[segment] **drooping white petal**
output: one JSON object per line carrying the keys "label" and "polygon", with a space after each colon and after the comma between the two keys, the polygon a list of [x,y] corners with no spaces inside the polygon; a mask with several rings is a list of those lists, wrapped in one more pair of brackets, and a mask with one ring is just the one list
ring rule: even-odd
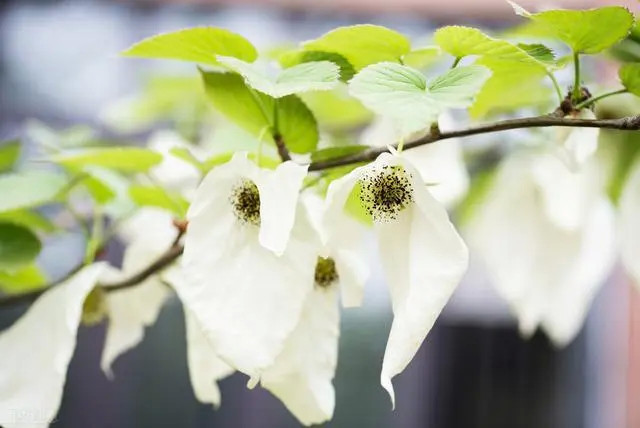
{"label": "drooping white petal", "polygon": [[467,248],[450,221],[446,209],[432,197],[416,169],[400,156],[383,155],[377,159],[390,165],[401,165],[410,176],[415,203],[400,213],[395,221],[376,223],[375,228],[378,235],[380,253],[391,290],[394,318],[386,348],[381,375],[381,382],[394,401],[394,393],[391,378],[401,372],[408,365],[466,271],[468,264]]}
{"label": "drooping white petal", "polygon": [[106,265],[97,263],[83,269],[68,280],[46,292],[36,300],[24,315],[14,324],[0,334],[0,417],[0,424],[6,428],[37,426],[45,426],[56,416],[61,400],[68,366],[74,351],[76,343],[77,330],[81,319],[84,300],[96,283]]}
{"label": "drooping white petal", "polygon": [[[490,277],[499,294],[508,302],[518,319],[521,333],[526,336],[530,335],[541,325],[557,345],[563,345],[571,341],[580,329],[593,296],[612,266],[614,247],[611,209],[602,194],[580,214],[586,216],[581,225],[570,230],[559,225],[557,219],[549,217],[547,204],[564,204],[561,198],[545,198],[536,173],[538,154],[517,154],[506,160],[498,170],[494,185],[469,226],[467,236],[477,255],[483,259]],[[584,168],[579,174],[590,174],[590,168]],[[597,187],[590,190],[597,195],[601,191]],[[561,210],[559,206],[552,206],[551,210]],[[550,178],[547,185],[553,185],[554,181]],[[574,191],[581,191],[578,185]]]}
{"label": "drooping white petal", "polygon": [[[260,187],[261,175],[277,174],[274,171],[260,170],[241,155],[236,155],[228,164],[218,167],[208,174],[199,189],[188,213],[189,225],[185,238],[185,248],[181,281],[173,281],[167,276],[185,305],[195,316],[210,340],[217,354],[235,368],[251,376],[257,375],[272,363],[281,350],[285,340],[297,324],[307,294],[311,291],[318,244],[307,242],[313,232],[303,216],[297,216],[285,251],[280,257],[260,244],[258,225],[239,222],[229,200],[233,185],[242,177],[253,180],[260,189],[260,227],[262,227],[262,205],[273,206],[266,198],[273,197],[283,200],[283,196],[274,196],[269,189],[264,193]],[[282,180],[290,180],[289,173],[276,175]],[[282,188],[290,191],[289,183],[282,183]],[[269,214],[270,222],[276,219]],[[291,214],[283,215],[283,221]],[[271,182],[272,189],[277,183]]]}
{"label": "drooping white petal", "polygon": [[[341,300],[344,307],[356,307],[361,305],[364,293],[364,284],[369,274],[369,270],[361,255],[363,253],[362,246],[364,234],[366,230],[365,226],[357,220],[344,212],[344,206],[358,180],[361,170],[357,167],[354,171],[332,182],[328,189],[320,230],[326,245],[330,248],[339,271],[345,271],[346,278],[341,283]],[[350,265],[350,268],[346,269],[341,265]]]}
{"label": "drooping white petal", "polygon": [[[560,158],[567,166],[571,171],[577,171],[597,150],[598,146],[599,128],[575,127],[559,127],[556,131],[555,141],[559,144],[558,150],[558,154]],[[567,116],[568,118],[583,119],[596,119],[595,114],[589,109],[583,109],[578,114]]]}
{"label": "drooping white petal", "polygon": [[[466,194],[469,186],[469,176],[464,162],[461,145],[459,139],[450,139],[430,144],[407,150],[403,153],[403,157],[408,160],[419,172],[433,197],[446,206],[452,206]],[[398,142],[400,135],[390,120],[380,118],[364,131],[360,139],[361,143],[376,146],[384,146]],[[453,119],[449,114],[445,113],[439,117],[439,126],[441,130],[448,130],[454,128]]]}
{"label": "drooping white petal", "polygon": [[260,210],[261,221],[259,239],[261,244],[266,248],[280,255],[284,252],[294,223],[297,203],[300,189],[307,172],[308,166],[302,166],[290,161],[287,161],[279,165],[273,173],[263,172],[256,184],[259,190],[261,203]]}
{"label": "drooping white petal", "polygon": [[619,212],[621,248],[621,259],[626,269],[633,277],[637,286],[640,287],[640,162],[636,162],[635,166],[625,184],[619,203]]}
{"label": "drooping white petal", "polygon": [[220,406],[221,400],[220,392],[217,381],[222,379],[233,373],[234,369],[219,358],[195,319],[185,307],[185,320],[187,351],[187,360],[191,384],[193,388],[195,396],[200,402],[212,404],[216,408]]}
{"label": "drooping white petal", "polygon": [[[112,376],[111,366],[116,357],[138,345],[143,338],[145,328],[154,324],[165,302],[171,293],[169,289],[156,274],[134,287],[111,292],[106,295],[108,318],[107,332],[101,360],[101,368],[108,376]],[[123,260],[122,272],[112,269],[105,272],[101,281],[112,282],[130,277],[148,266],[169,248],[175,239],[178,230],[172,225],[172,217],[167,211],[151,208],[143,208],[121,226],[121,235],[128,243]]]}
{"label": "drooping white petal", "polygon": [[283,350],[272,366],[261,375],[261,385],[281,400],[292,414],[305,426],[324,423],[332,418],[335,405],[335,394],[332,382],[337,364],[339,329],[339,311],[337,301],[336,283],[327,289],[316,287],[308,296],[298,325],[288,338]]}

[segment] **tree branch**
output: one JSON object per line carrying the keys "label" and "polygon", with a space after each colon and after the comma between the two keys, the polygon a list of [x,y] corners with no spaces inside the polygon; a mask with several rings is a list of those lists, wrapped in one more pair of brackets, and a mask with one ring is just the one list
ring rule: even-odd
{"label": "tree branch", "polygon": [[291,160],[291,157],[284,140],[281,134],[277,133],[276,132],[273,136],[274,141],[276,145],[278,153],[280,157],[283,162],[290,160]]}
{"label": "tree branch", "polygon": [[[538,127],[553,127],[557,126],[568,127],[583,127],[625,130],[640,130],[640,115],[616,119],[605,119],[597,120],[564,118],[554,113],[550,115],[516,119],[510,119],[448,132],[430,133],[425,136],[413,141],[404,143],[404,150],[410,149],[442,140],[515,129]],[[365,162],[374,160],[380,154],[388,151],[388,147],[376,147],[355,154],[317,162],[310,163],[309,171],[319,171],[331,168]],[[391,146],[396,148],[397,144]]]}

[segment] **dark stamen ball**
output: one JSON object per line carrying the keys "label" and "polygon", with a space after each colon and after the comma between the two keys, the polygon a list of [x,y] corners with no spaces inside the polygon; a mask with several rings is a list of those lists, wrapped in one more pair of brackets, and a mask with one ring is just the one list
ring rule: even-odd
{"label": "dark stamen ball", "polygon": [[316,266],[315,271],[315,283],[318,287],[325,288],[331,286],[334,282],[338,280],[338,275],[335,264],[334,260],[331,258],[326,258],[318,257]]}
{"label": "dark stamen ball", "polygon": [[260,200],[258,187],[254,182],[248,179],[242,179],[239,183],[232,188],[230,199],[234,213],[241,222],[248,223],[258,226],[260,225]]}
{"label": "dark stamen ball", "polygon": [[413,202],[413,190],[410,179],[410,176],[402,166],[394,165],[396,166],[385,165],[367,173],[360,179],[362,190],[360,196],[360,200],[363,206],[372,217],[374,221],[381,222],[388,221],[396,219],[398,214]]}

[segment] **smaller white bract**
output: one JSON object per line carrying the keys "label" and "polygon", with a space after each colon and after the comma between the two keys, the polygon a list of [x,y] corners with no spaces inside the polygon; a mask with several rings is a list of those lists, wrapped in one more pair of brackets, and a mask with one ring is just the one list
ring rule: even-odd
{"label": "smaller white bract", "polygon": [[558,347],[570,342],[580,330],[594,295],[604,281],[615,259],[614,218],[612,207],[602,192],[602,183],[592,177],[599,174],[594,160],[576,173],[569,172],[555,157],[547,154],[529,153],[513,155],[505,160],[495,173],[494,184],[469,225],[467,236],[469,243],[483,261],[498,292],[509,304],[518,319],[521,333],[529,337],[540,325]]}
{"label": "smaller white bract", "polygon": [[[402,155],[383,153],[371,164],[357,168],[345,176],[331,183],[327,196],[323,225],[326,230],[328,246],[340,248],[345,242],[358,240],[365,227],[350,215],[349,211],[356,209],[371,223],[377,237],[381,259],[391,291],[394,317],[385,353],[381,375],[381,383],[389,393],[394,404],[395,399],[391,378],[402,371],[412,359],[466,270],[468,262],[467,248],[451,223],[445,209],[430,194],[427,186],[416,169]],[[351,303],[357,303],[362,297],[354,291],[351,296]]]}

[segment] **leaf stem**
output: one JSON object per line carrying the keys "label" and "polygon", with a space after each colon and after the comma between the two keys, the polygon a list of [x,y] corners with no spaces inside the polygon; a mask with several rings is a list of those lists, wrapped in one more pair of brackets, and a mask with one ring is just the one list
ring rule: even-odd
{"label": "leaf stem", "polygon": [[572,99],[574,104],[579,102],[582,94],[581,89],[580,63],[579,54],[576,52],[573,53],[574,69],[574,83],[572,95]]}
{"label": "leaf stem", "polygon": [[462,58],[463,57],[456,57],[450,68],[453,69],[457,67]]}
{"label": "leaf stem", "polygon": [[564,98],[563,94],[558,82],[553,73],[546,69],[546,73],[552,82],[558,98],[559,104],[563,102]]}
{"label": "leaf stem", "polygon": [[620,94],[628,93],[627,89],[623,88],[618,90],[602,94],[595,97],[590,98],[582,102],[575,106],[575,109],[579,110],[588,106],[602,99],[612,96]]}

